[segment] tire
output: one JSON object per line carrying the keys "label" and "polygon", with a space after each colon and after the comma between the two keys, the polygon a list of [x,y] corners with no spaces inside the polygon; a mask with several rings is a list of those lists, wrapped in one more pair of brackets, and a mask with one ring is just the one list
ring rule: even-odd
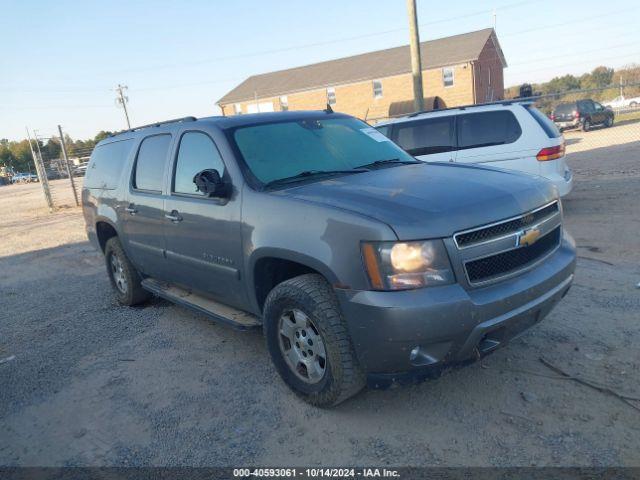
{"label": "tire", "polygon": [[141,283],[142,278],[135,268],[131,263],[123,249],[118,237],[112,237],[106,242],[105,249],[105,259],[108,275],[119,303],[126,306],[131,306],[140,304],[146,301],[150,298],[151,294],[142,288]]}
{"label": "tire", "polygon": [[607,118],[604,123],[605,127],[609,128],[613,126],[614,122],[614,121],[613,117],[607,117]]}
{"label": "tire", "polygon": [[632,101],[629,105],[630,107],[635,108],[639,105],[638,104],[636,101]]}
{"label": "tire", "polygon": [[591,123],[589,119],[585,119],[583,122],[582,126],[582,130],[585,132],[587,132],[589,131],[591,127]]}
{"label": "tire", "polygon": [[[265,302],[264,313],[264,330],[268,349],[276,369],[286,384],[301,398],[314,406],[323,407],[334,406],[359,392],[366,383],[365,376],[357,360],[345,321],[340,311],[336,297],[332,289],[322,276],[315,274],[305,274],[283,282],[275,287],[269,294]],[[294,327],[295,333],[288,336],[281,333]],[[300,356],[309,345],[309,355]],[[299,368],[293,368],[294,362]],[[316,343],[311,343],[312,337]]]}

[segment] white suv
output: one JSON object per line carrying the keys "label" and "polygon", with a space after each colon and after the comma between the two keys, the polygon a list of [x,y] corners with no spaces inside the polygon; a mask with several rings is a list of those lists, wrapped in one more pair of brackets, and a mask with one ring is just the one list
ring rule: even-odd
{"label": "white suv", "polygon": [[376,124],[375,128],[420,160],[471,163],[519,171],[544,177],[556,186],[561,196],[567,195],[572,190],[573,176],[565,161],[565,149],[564,138],[553,122],[528,102],[506,102],[500,103],[461,107],[420,113]]}

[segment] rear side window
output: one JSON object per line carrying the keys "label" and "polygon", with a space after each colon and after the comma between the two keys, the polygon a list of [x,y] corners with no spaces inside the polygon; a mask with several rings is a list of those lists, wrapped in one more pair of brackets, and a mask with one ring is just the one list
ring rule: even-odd
{"label": "rear side window", "polygon": [[201,132],[187,132],[181,138],[174,176],[173,192],[178,193],[196,195],[205,195],[196,189],[193,179],[196,174],[206,169],[216,169],[222,178],[225,168],[220,155],[215,145],[209,136]]}
{"label": "rear side window", "polygon": [[591,113],[595,111],[595,108],[593,102],[589,100],[585,100],[583,101],[579,101],[578,104],[580,111],[587,113]]}
{"label": "rear side window", "polygon": [[561,136],[560,132],[552,121],[545,115],[533,106],[526,106],[525,108],[542,128],[547,136],[550,138],[557,138]]}
{"label": "rear side window", "polygon": [[493,146],[513,143],[520,137],[522,132],[519,124],[512,112],[505,110],[498,111],[482,112],[459,115],[457,118],[457,125],[459,149],[466,149]]}
{"label": "rear side window", "polygon": [[133,187],[136,189],[155,192],[162,192],[162,181],[164,173],[164,168],[171,139],[171,135],[165,134],[146,137],[142,142],[138,151],[133,179]]}
{"label": "rear side window", "polygon": [[453,116],[423,120],[419,120],[397,124],[393,135],[396,142],[406,151],[412,155],[416,156],[447,152],[454,150]]}
{"label": "rear side window", "polygon": [[375,128],[381,133],[386,136],[389,137],[390,129],[391,126],[389,125],[385,125],[381,126],[377,126],[373,128]]}
{"label": "rear side window", "polygon": [[88,188],[116,189],[125,163],[130,153],[134,143],[133,139],[128,139],[99,145],[94,149],[91,156],[90,163],[85,176],[84,185]]}

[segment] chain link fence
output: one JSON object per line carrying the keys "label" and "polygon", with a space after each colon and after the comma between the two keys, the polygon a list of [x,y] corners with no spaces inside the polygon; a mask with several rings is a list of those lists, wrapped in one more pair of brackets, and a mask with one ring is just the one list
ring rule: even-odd
{"label": "chain link fence", "polygon": [[[34,130],[34,137],[31,141],[31,149],[34,163],[37,173],[37,179],[41,184],[47,204],[50,210],[80,205],[80,198],[82,182],[93,147],[79,147],[73,146],[70,150],[65,141],[62,130],[59,126],[57,135],[45,136]],[[36,180],[31,176],[27,181]]]}

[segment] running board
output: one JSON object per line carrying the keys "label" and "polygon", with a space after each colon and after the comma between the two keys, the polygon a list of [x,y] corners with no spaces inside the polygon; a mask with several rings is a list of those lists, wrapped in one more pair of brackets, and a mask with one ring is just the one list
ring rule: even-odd
{"label": "running board", "polygon": [[186,307],[204,314],[219,322],[225,323],[239,330],[247,330],[261,327],[261,322],[259,318],[251,314],[220,303],[182,288],[150,278],[146,278],[141,283],[143,288],[156,295],[179,305]]}

